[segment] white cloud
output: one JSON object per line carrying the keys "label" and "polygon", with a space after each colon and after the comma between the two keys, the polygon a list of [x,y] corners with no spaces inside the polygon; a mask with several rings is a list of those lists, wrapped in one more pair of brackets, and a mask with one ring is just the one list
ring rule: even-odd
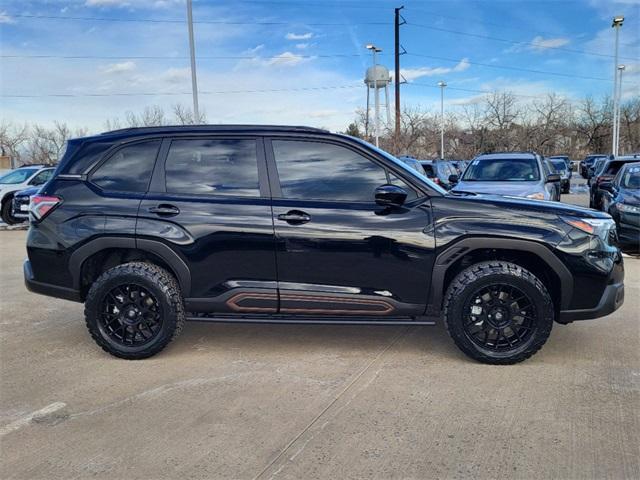
{"label": "white cloud", "polygon": [[135,62],[131,61],[124,62],[111,64],[101,67],[100,66],[100,71],[106,74],[116,74],[128,72],[135,70],[137,66]]}
{"label": "white cloud", "polygon": [[570,39],[562,37],[552,38],[546,38],[546,39],[541,36],[536,36],[531,42],[530,49],[534,51],[543,51],[550,48],[556,48],[564,46],[570,43]]}
{"label": "white cloud", "polygon": [[288,40],[307,40],[312,38],[314,33],[310,32],[309,32],[301,34],[291,33],[292,32],[285,34],[285,38]]}
{"label": "white cloud", "polygon": [[288,51],[286,51],[266,61],[266,65],[273,66],[294,66],[299,64],[305,61],[311,59],[309,58],[300,56]]}
{"label": "white cloud", "polygon": [[191,73],[190,68],[186,67],[187,68],[170,68],[165,71],[161,76],[162,79],[170,83],[176,84],[183,83],[189,79]]}
{"label": "white cloud", "polygon": [[294,46],[298,49],[305,49],[309,47],[311,45],[308,43],[299,43]]}
{"label": "white cloud", "polygon": [[85,6],[92,7],[127,7],[131,5],[130,1],[122,0],[86,0]]}
{"label": "white cloud", "polygon": [[422,77],[429,77],[439,75],[444,75],[450,73],[455,73],[467,70],[470,66],[468,58],[463,58],[460,62],[453,67],[425,67],[415,68],[401,69],[401,75],[409,82]]}
{"label": "white cloud", "polygon": [[5,11],[1,11],[0,14],[0,24],[10,24],[15,23],[15,20],[8,15]]}

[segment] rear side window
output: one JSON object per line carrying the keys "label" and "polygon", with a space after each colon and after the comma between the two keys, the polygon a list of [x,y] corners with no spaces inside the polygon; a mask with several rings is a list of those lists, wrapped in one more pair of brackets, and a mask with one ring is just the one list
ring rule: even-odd
{"label": "rear side window", "polygon": [[430,178],[434,177],[434,172],[433,167],[432,165],[424,164],[422,166],[424,170],[426,175]]}
{"label": "rear side window", "polygon": [[254,197],[260,197],[257,157],[257,145],[254,139],[187,139],[172,141],[165,164],[166,186],[166,191],[171,193],[225,195],[231,196]]}
{"label": "rear side window", "polygon": [[91,181],[106,190],[136,192],[146,192],[149,184],[160,144],[160,140],[156,140],[124,146],[112,154],[91,176]]}
{"label": "rear side window", "polygon": [[82,174],[87,172],[103,155],[113,144],[112,142],[90,142],[92,143],[85,144],[72,159],[72,163],[70,164],[66,173],[71,174]]}
{"label": "rear side window", "polygon": [[319,142],[286,140],[273,140],[272,144],[278,171],[282,193],[285,198],[336,201],[374,202],[375,188],[387,183],[387,177],[384,169],[351,149],[337,145]]}

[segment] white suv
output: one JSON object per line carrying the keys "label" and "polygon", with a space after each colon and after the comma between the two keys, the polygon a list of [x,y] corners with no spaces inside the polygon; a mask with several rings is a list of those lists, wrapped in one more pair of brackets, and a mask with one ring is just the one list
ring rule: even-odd
{"label": "white suv", "polygon": [[56,167],[37,165],[27,165],[8,172],[0,177],[0,193],[1,215],[2,221],[8,224],[14,224],[24,220],[16,218],[12,215],[12,200],[15,193],[33,186],[40,186],[47,182],[51,177]]}

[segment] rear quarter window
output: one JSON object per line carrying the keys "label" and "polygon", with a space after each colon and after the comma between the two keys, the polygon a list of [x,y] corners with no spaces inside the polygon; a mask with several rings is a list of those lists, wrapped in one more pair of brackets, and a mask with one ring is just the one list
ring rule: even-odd
{"label": "rear quarter window", "polygon": [[65,173],[72,174],[83,174],[90,170],[92,166],[96,164],[113,144],[112,142],[90,142],[81,147],[73,157],[69,166]]}
{"label": "rear quarter window", "polygon": [[146,192],[150,181],[158,151],[161,144],[160,140],[156,140],[126,145],[117,150],[91,174],[91,182],[106,190],[113,191]]}

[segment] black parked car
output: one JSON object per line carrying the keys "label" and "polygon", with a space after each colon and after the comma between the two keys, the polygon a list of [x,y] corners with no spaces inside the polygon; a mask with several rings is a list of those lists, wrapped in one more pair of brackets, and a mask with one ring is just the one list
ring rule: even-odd
{"label": "black parked car", "polygon": [[607,155],[599,154],[593,154],[591,155],[587,155],[584,160],[581,161],[579,165],[579,170],[582,177],[586,179],[590,177],[589,173],[589,169],[593,166],[595,161],[599,159],[607,159],[608,157]]}
{"label": "black parked car", "polygon": [[590,179],[589,183],[590,187],[590,200],[589,207],[597,209],[602,209],[602,191],[600,188],[600,184],[604,182],[610,182],[616,175],[622,166],[627,163],[638,162],[640,159],[640,155],[635,155],[623,156],[612,158],[602,162],[598,165],[598,169]]}
{"label": "black parked car", "polygon": [[608,214],[573,206],[486,194],[449,193],[385,152],[361,140],[307,127],[231,126],[188,126],[126,129],[71,141],[53,179],[31,201],[24,278],[30,291],[85,303],[85,318],[91,336],[107,352],[126,359],[146,358],[159,352],[180,333],[186,320],[266,323],[285,322],[343,324],[428,325],[441,314],[455,343],[469,356],[486,363],[509,364],[529,358],[546,342],[554,322],[564,323],[607,315],[624,303],[623,262],[620,251],[612,244],[614,223]]}
{"label": "black parked car", "polygon": [[602,210],[609,213],[616,223],[619,242],[622,246],[631,248],[637,251],[640,247],[640,162],[624,164],[612,182],[603,182],[599,185],[602,192]]}
{"label": "black parked car", "polygon": [[571,175],[570,164],[569,167],[564,160],[559,158],[549,157],[549,161],[553,166],[555,170],[561,177],[561,193],[566,194],[570,193]]}

